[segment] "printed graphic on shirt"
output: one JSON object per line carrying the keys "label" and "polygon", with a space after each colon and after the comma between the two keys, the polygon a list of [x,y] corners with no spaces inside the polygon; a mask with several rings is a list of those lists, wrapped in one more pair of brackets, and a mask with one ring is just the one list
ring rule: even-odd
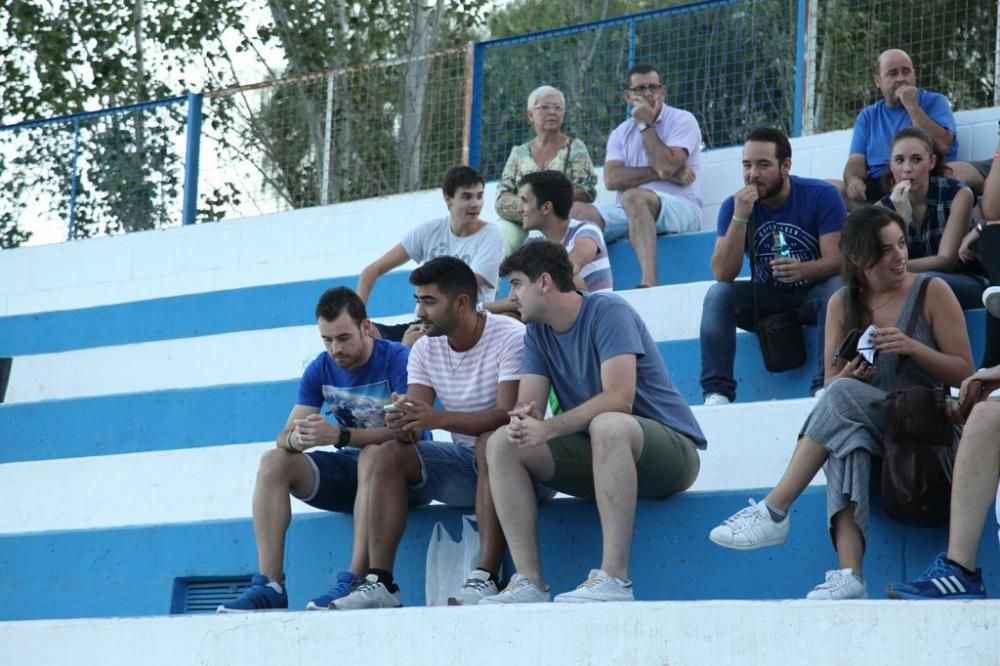
{"label": "printed graphic on shirt", "polygon": [[449,250],[449,245],[445,242],[440,242],[433,246],[429,251],[429,260],[443,256],[453,256],[459,259],[468,265],[472,265],[473,256],[469,253],[463,254],[452,254]]}
{"label": "printed graphic on shirt", "polygon": [[322,388],[325,405],[324,415],[330,420],[334,418],[339,425],[349,428],[373,428],[385,426],[385,417],[384,406],[391,401],[391,390],[388,380],[361,386],[338,387],[324,384]]}
{"label": "printed graphic on shirt", "polygon": [[756,225],[754,237],[756,256],[756,273],[760,281],[790,287],[804,286],[808,284],[806,280],[790,283],[777,281],[772,272],[770,262],[777,257],[781,251],[779,244],[782,239],[787,247],[784,251],[784,255],[802,262],[812,261],[821,255],[817,239],[798,226],[785,222],[770,220]]}

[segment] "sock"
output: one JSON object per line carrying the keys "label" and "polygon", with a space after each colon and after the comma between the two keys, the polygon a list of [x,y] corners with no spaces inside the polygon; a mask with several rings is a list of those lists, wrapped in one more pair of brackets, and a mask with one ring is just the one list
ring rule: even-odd
{"label": "sock", "polygon": [[367,574],[373,574],[377,577],[379,582],[383,584],[389,592],[395,592],[398,590],[398,586],[393,582],[393,575],[391,571],[384,570],[382,569],[370,568]]}
{"label": "sock", "polygon": [[267,587],[269,587],[273,589],[280,594],[284,594],[284,589],[281,583],[272,580],[267,583]]}
{"label": "sock", "polygon": [[495,584],[499,585],[499,579],[496,573],[493,572],[481,567],[477,567],[476,570],[485,572],[489,574],[489,580],[493,581]]}
{"label": "sock", "polygon": [[785,519],[787,515],[787,511],[782,511],[772,506],[768,502],[764,501],[765,506],[766,506],[771,517],[774,522],[781,522]]}
{"label": "sock", "polygon": [[980,572],[971,570],[958,563],[954,561],[949,558],[946,558],[946,562],[960,569],[964,573],[971,578],[975,580],[979,580],[981,576]]}

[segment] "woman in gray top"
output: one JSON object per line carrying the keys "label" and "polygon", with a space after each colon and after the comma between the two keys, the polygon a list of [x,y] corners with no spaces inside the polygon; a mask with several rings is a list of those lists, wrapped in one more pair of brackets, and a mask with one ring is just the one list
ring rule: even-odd
{"label": "woman in gray top", "polygon": [[[762,503],[753,502],[712,530],[710,540],[724,547],[746,550],[785,543],[789,528],[788,508],[822,468],[826,476],[828,525],[839,560],[839,569],[827,572],[825,580],[806,596],[811,599],[846,599],[867,597],[861,566],[868,522],[871,455],[881,456],[885,418],[882,401],[888,391],[908,386],[958,386],[973,370],[970,345],[961,308],[950,288],[939,278],[907,272],[907,242],[904,222],[895,212],[868,205],[848,215],[841,236],[842,276],[845,286],[829,300],[825,332],[826,388],[800,431],[798,442],[784,475]],[[877,356],[872,365],[859,353],[850,363],[834,357],[840,342],[851,329],[863,330],[874,327],[871,341]],[[923,281],[930,281],[911,337],[904,333]],[[910,358],[897,377],[896,368],[902,357]]]}

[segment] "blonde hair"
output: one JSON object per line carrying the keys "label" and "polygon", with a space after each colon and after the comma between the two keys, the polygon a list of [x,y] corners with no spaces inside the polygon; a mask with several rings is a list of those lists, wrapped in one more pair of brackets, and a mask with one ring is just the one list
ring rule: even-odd
{"label": "blonde hair", "polygon": [[548,85],[542,85],[531,92],[527,99],[527,110],[530,111],[534,109],[538,100],[542,97],[550,95],[557,95],[560,99],[563,106],[565,107],[565,95],[558,89]]}

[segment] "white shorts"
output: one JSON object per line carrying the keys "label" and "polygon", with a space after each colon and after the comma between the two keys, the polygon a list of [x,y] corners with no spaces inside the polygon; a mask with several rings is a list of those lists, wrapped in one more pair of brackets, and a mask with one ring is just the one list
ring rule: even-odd
{"label": "white shorts", "polygon": [[[700,214],[685,200],[671,194],[649,190],[659,196],[661,202],[659,214],[656,220],[655,228],[658,234],[691,232],[700,230],[701,224]],[[605,223],[604,233],[605,241],[609,243],[628,236],[628,222],[627,215],[623,207],[617,204],[594,204]]]}

